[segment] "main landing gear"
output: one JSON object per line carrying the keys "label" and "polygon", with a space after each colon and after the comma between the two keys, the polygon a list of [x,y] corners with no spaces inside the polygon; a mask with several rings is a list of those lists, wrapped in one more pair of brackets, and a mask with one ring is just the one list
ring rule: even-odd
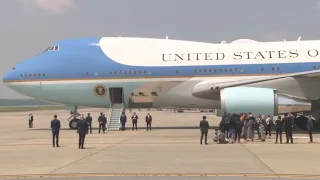
{"label": "main landing gear", "polygon": [[73,111],[70,111],[70,115],[72,115],[68,118],[67,122],[68,120],[70,129],[74,130],[77,129],[77,123],[79,119],[76,118],[80,116],[80,113],[77,112],[77,106],[75,106]]}

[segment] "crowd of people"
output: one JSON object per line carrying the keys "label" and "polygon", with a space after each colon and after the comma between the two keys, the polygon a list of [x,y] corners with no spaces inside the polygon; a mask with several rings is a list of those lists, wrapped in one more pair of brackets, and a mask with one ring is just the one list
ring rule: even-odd
{"label": "crowd of people", "polygon": [[[284,114],[284,117],[278,116],[275,121],[269,114],[266,118],[264,115],[259,115],[255,117],[250,113],[234,113],[224,114],[219,124],[218,129],[215,129],[214,141],[218,143],[229,143],[252,142],[256,140],[264,141],[268,138],[271,139],[271,130],[274,129],[276,133],[275,143],[282,143],[282,134],[285,133],[286,139],[286,143],[293,143],[293,130],[295,117],[290,113]],[[84,140],[87,133],[92,133],[92,118],[89,112],[86,118],[82,113],[79,121],[77,123],[79,138],[78,146],[80,150],[84,148]],[[52,136],[53,134],[52,141],[53,147],[59,147],[59,140],[60,122],[57,118],[57,115],[54,115],[54,118],[51,122]],[[201,139],[199,144],[202,144],[203,136],[205,139],[205,144],[208,144],[207,139],[208,131],[210,127],[205,115],[203,118],[200,122]],[[307,118],[306,128],[309,135],[309,143],[313,143],[313,137],[312,133],[314,126],[314,119],[310,114]],[[108,120],[104,113],[101,112],[99,118],[98,116],[99,128],[98,133],[103,132],[104,134],[107,128],[106,125]],[[126,127],[127,118],[124,111],[120,117],[121,130],[124,131]],[[138,115],[134,112],[131,118],[132,122],[132,130],[137,130]],[[145,121],[147,126],[146,131],[151,130],[152,116],[148,113],[145,118]],[[33,128],[33,115],[29,113],[29,128]],[[255,133],[258,137],[255,139]]]}
{"label": "crowd of people", "polygon": [[[294,116],[290,113],[286,113],[283,118],[280,116],[274,121],[269,114],[266,118],[262,115],[255,117],[250,113],[230,113],[223,116],[218,129],[216,129],[215,136],[214,140],[218,143],[238,143],[243,142],[254,141],[255,134],[257,134],[257,140],[264,141],[268,138],[271,138],[271,131],[274,127],[276,134],[275,143],[282,143],[282,135],[285,131],[286,139],[286,143],[293,143],[293,137],[292,137],[294,122]],[[314,118],[309,114],[307,123],[306,128],[309,134],[309,143],[313,143],[312,128],[313,130],[313,122]]]}

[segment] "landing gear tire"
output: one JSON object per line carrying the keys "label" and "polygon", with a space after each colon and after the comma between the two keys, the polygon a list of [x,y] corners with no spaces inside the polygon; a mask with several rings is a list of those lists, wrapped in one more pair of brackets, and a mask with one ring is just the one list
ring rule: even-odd
{"label": "landing gear tire", "polygon": [[77,123],[78,119],[74,119],[70,121],[69,124],[70,129],[74,130],[77,129]]}

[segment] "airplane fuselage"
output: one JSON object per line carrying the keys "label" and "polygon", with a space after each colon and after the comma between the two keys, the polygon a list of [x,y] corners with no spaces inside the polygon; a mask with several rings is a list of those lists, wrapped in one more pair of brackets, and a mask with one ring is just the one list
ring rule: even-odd
{"label": "airplane fuselage", "polygon": [[[132,106],[136,103],[144,103],[143,108],[179,107],[184,108],[201,108],[220,109],[221,104],[219,99],[205,99],[196,97],[192,95],[194,87],[205,80],[211,80],[215,82],[222,82],[249,79],[259,77],[267,77],[298,72],[310,71],[320,68],[319,58],[320,48],[320,41],[299,41],[219,44],[160,39],[113,37],[92,38],[65,40],[56,43],[46,51],[35,57],[24,61],[16,65],[16,67],[5,75],[4,82],[11,88],[20,93],[30,97],[72,106],[109,107],[112,97],[121,98],[127,107]],[[299,84],[295,81],[289,81],[285,83],[269,84],[267,88],[279,89],[294,95],[310,98],[299,88]],[[119,96],[120,90],[115,88],[122,88],[122,92]],[[314,91],[319,91],[318,86]]]}

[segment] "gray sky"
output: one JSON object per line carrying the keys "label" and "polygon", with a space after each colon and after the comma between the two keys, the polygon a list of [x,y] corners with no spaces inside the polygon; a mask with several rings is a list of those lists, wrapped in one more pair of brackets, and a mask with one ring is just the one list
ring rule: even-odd
{"label": "gray sky", "polygon": [[[266,1],[248,0],[225,0],[221,1],[211,0],[93,0],[0,0],[0,62],[0,77],[17,63],[33,56],[40,52],[55,41],[67,38],[81,37],[124,36],[155,37],[164,38],[167,34],[169,38],[178,39],[211,42],[218,43],[223,40],[229,42],[241,38],[247,38],[260,41],[295,40],[300,36],[304,39],[320,39],[320,0],[270,0]],[[0,98],[26,98],[9,89],[4,85],[0,86]]]}

